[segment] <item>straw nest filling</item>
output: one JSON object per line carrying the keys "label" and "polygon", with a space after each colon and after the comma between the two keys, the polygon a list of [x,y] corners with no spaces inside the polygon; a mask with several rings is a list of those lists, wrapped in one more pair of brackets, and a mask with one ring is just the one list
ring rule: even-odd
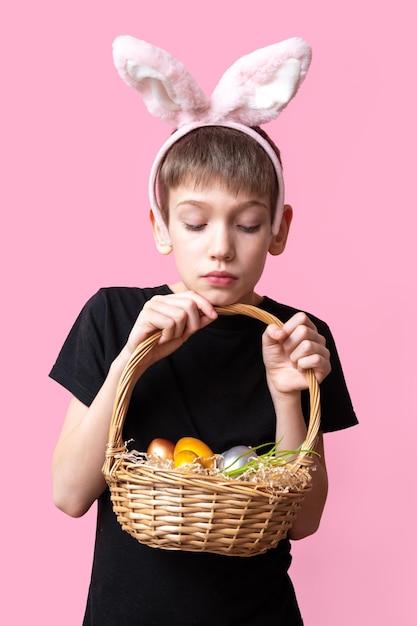
{"label": "straw nest filling", "polygon": [[188,475],[193,474],[220,478],[224,481],[251,483],[257,484],[265,490],[275,494],[302,491],[310,485],[312,478],[310,472],[317,469],[313,459],[309,458],[305,455],[303,459],[303,465],[295,467],[290,460],[277,465],[271,458],[265,459],[260,457],[256,460],[256,464],[252,464],[238,476],[229,476],[221,471],[218,467],[218,461],[223,455],[215,454],[209,459],[215,459],[214,468],[205,468],[197,459],[175,468],[172,459],[163,459],[157,455],[135,450],[128,450],[125,443],[126,451],[113,454],[124,466],[126,470],[132,470],[136,467],[143,465],[147,467]]}

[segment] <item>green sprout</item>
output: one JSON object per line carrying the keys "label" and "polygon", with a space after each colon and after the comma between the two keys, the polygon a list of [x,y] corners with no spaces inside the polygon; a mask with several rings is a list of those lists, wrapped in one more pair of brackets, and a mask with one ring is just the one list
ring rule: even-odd
{"label": "green sprout", "polygon": [[[267,452],[254,459],[249,460],[245,465],[240,468],[227,471],[230,467],[234,465],[238,459],[247,456],[251,452],[245,452],[234,459],[233,462],[226,466],[222,471],[226,475],[230,477],[237,477],[252,467],[256,468],[259,464],[260,459],[267,461],[269,465],[276,466],[284,465],[286,457],[296,454],[304,450],[302,450],[301,446],[295,450],[281,450],[277,449],[277,443],[279,444],[282,440],[282,438],[277,442],[266,442],[250,449],[254,451],[268,445],[272,445],[272,448]],[[305,452],[319,456],[321,455],[312,449],[306,449]]]}

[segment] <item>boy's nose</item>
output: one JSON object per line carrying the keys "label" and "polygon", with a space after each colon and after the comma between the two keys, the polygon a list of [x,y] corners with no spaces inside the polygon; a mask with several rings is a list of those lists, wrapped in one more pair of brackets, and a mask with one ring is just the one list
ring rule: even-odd
{"label": "boy's nose", "polygon": [[214,258],[229,259],[234,256],[234,248],[233,239],[227,227],[221,226],[213,230],[212,235],[209,246],[210,256]]}

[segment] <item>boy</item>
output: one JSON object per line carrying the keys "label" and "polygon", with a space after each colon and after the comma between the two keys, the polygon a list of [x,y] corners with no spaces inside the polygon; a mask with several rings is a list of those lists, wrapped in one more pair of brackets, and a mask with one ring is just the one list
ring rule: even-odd
{"label": "boy", "polygon": [[[207,626],[303,624],[288,568],[292,561],[290,541],[311,535],[318,529],[328,490],[322,433],[342,429],[357,423],[332,335],[326,323],[313,315],[257,294],[254,290],[264,268],[267,254],[278,255],[284,251],[292,218],[292,207],[285,204],[277,233],[274,229],[279,188],[270,157],[255,139],[235,129],[212,125],[190,131],[172,145],[160,163],[158,182],[163,225],[150,214],[157,250],[163,254],[174,253],[180,281],[155,287],[103,287],[87,301],[74,324],[49,375],[73,393],[53,460],[54,501],[61,510],[75,517],[83,516],[97,498],[98,504],[94,562],[83,625],[173,624]],[[318,471],[313,473],[313,485],[287,538],[266,553],[250,558],[151,548],[135,540],[118,524],[101,470],[117,384],[134,349],[158,328],[164,330],[159,342],[142,363],[124,424],[123,441],[134,439],[134,449],[145,451],[152,438],[161,437],[175,441],[184,436],[198,437],[217,453],[239,444],[255,446],[282,437],[281,447],[295,449],[304,441],[310,412],[305,369],[313,368],[321,386],[321,430],[315,447],[321,456]],[[249,303],[269,311],[285,323],[282,330],[243,315],[219,316],[213,307],[235,302]],[[268,142],[279,159],[279,151],[263,130],[253,127]],[[230,277],[208,276],[211,272],[228,272]]]}

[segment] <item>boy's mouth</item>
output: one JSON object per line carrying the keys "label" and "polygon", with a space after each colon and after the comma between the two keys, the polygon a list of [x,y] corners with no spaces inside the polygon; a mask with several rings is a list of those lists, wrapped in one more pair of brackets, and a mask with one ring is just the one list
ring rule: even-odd
{"label": "boy's mouth", "polygon": [[203,276],[209,283],[214,285],[223,286],[229,285],[236,280],[236,277],[230,275],[224,274],[217,275],[213,274],[210,274]]}
{"label": "boy's mouth", "polygon": [[203,276],[205,277],[214,276],[212,277],[233,278],[233,279],[237,278],[236,276],[228,272],[224,271],[213,271]]}

